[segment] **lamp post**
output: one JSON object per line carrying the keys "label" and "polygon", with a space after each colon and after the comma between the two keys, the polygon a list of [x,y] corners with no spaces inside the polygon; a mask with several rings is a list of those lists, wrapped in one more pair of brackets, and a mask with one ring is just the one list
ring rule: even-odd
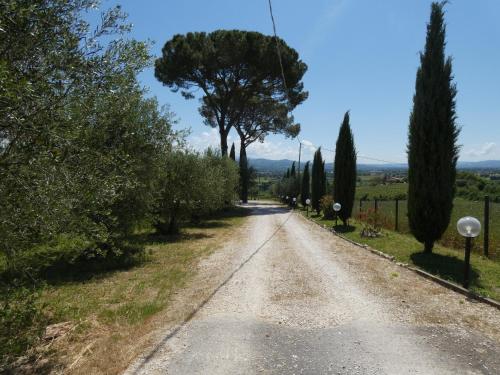
{"label": "lamp post", "polygon": [[337,227],[338,212],[341,210],[341,204],[337,202],[333,204],[333,209],[335,212],[335,227]]}
{"label": "lamp post", "polygon": [[457,229],[460,235],[465,236],[465,257],[464,264],[465,262],[464,273],[463,286],[468,289],[469,285],[470,263],[470,255],[472,242],[472,238],[477,237],[481,230],[481,225],[478,219],[470,216],[465,216],[467,217],[463,217],[457,221]]}
{"label": "lamp post", "polygon": [[306,200],[306,206],[307,216],[309,216],[308,210],[309,208],[309,204],[310,206],[311,201],[308,197]]}
{"label": "lamp post", "polygon": [[286,203],[289,204],[289,197],[287,194],[286,199]]}
{"label": "lamp post", "polygon": [[293,197],[293,208],[295,208],[297,199],[296,197]]}

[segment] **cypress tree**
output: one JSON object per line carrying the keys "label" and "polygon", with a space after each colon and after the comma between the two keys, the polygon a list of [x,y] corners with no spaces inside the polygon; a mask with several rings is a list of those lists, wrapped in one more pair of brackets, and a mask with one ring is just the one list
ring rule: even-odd
{"label": "cypress tree", "polygon": [[311,178],[311,204],[312,208],[316,210],[319,215],[320,212],[320,200],[324,193],[324,177],[323,164],[321,152],[321,148],[318,148],[314,155],[312,169]]}
{"label": "cypress tree", "polygon": [[290,176],[291,177],[295,177],[296,175],[295,162],[293,162],[291,167]]}
{"label": "cypress tree", "polygon": [[349,111],[345,113],[343,121],[340,128],[336,145],[334,165],[334,182],[333,197],[334,201],[341,204],[341,208],[339,215],[345,226],[351,216],[354,203],[356,184],[356,153],[353,136],[350,126]]}
{"label": "cypress tree", "polygon": [[243,145],[240,149],[240,158],[239,162],[240,172],[240,198],[244,203],[248,203],[248,193],[249,177],[250,177],[247,157],[245,148]]}
{"label": "cypress tree", "polygon": [[285,178],[289,178],[290,176],[290,168],[288,168],[286,173]]}
{"label": "cypress tree", "polygon": [[325,164],[325,163],[324,159],[321,165],[321,175],[322,177],[321,182],[320,199],[326,194],[327,180]]}
{"label": "cypress tree", "polygon": [[235,146],[233,141],[230,152],[230,155],[229,155],[232,160],[235,161],[236,161],[235,156]]}
{"label": "cypress tree", "polygon": [[310,196],[310,185],[309,164],[309,160],[305,165],[302,177],[301,190],[301,203],[304,207],[306,204],[306,200],[311,197]]}
{"label": "cypress tree", "polygon": [[410,116],[408,150],[408,214],[410,230],[417,240],[424,244],[424,252],[431,253],[435,241],[440,238],[449,225],[455,192],[456,165],[459,148],[456,144],[459,132],[456,122],[455,103],[456,87],[453,81],[451,57],[445,58],[445,43],[444,3],[435,3],[431,4],[431,15],[427,30],[425,51],[419,55],[421,64],[417,72],[412,112]]}

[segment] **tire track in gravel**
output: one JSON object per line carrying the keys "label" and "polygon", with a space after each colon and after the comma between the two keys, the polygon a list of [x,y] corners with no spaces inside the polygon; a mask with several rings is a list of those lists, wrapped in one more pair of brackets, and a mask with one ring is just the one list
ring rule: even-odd
{"label": "tire track in gravel", "polygon": [[[261,373],[284,374],[477,374],[500,374],[500,346],[496,335],[488,335],[485,331],[500,321],[500,317],[487,307],[463,303],[468,313],[481,313],[481,324],[471,325],[459,317],[458,296],[398,267],[402,279],[396,282],[388,277],[396,266],[333,236],[328,232],[296,215],[291,216],[284,226],[280,228],[290,212],[278,207],[256,205],[247,237],[232,244],[243,249],[232,253],[232,259],[225,251],[217,252],[204,263],[207,268],[218,267],[226,258],[233,270],[235,263],[242,262],[257,248],[266,241],[265,245],[240,269],[217,292],[190,321],[160,347],[140,368],[132,366],[128,373],[155,374],[246,374]],[[444,323],[435,324],[435,314],[450,318]],[[406,298],[413,309],[401,304],[401,298]],[[444,302],[440,312],[436,297]]]}

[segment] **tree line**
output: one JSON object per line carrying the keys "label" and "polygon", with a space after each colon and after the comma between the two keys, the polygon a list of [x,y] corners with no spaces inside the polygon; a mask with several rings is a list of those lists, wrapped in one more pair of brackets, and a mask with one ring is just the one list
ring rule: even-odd
{"label": "tree line", "polygon": [[[413,101],[413,108],[410,115],[407,152],[408,158],[408,191],[407,208],[410,229],[415,238],[424,245],[424,252],[428,253],[432,252],[434,243],[440,239],[449,225],[456,191],[456,165],[459,154],[458,137],[460,129],[456,123],[455,99],[457,91],[453,78],[451,57],[445,57],[446,35],[446,27],[444,19],[444,8],[446,1],[432,3],[424,50],[420,55],[420,66],[417,71]],[[335,151],[333,190],[331,195],[325,193],[326,179],[324,175],[324,165],[319,148],[316,152],[313,161],[311,183],[308,179],[307,164],[302,184],[298,184],[294,176],[286,174],[275,187],[275,194],[280,197],[295,197],[300,195],[302,204],[311,198],[311,206],[319,214],[322,209],[325,216],[330,216],[331,205],[335,202],[341,203],[340,217],[345,225],[352,214],[356,184],[356,154],[352,132],[349,125],[349,112],[347,112],[341,125]]]}
{"label": "tree line", "polygon": [[336,202],[341,203],[341,209],[337,214],[346,226],[350,217],[351,218],[356,186],[356,151],[350,123],[349,110],[345,115],[340,127],[336,145],[334,163],[334,177],[332,187],[328,182],[325,169],[325,161],[322,157],[321,146],[315,151],[310,174],[309,172],[309,162],[306,162],[302,176],[295,171],[295,161],[292,166],[274,187],[274,193],[284,201],[290,204],[295,197],[305,207],[309,199],[311,208],[319,215],[321,211],[326,218],[331,218],[334,214],[332,205]]}

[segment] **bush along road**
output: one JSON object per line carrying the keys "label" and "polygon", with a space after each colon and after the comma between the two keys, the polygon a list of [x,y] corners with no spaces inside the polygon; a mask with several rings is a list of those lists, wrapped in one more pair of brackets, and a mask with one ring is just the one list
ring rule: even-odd
{"label": "bush along road", "polygon": [[215,290],[197,307],[193,306],[194,313],[184,324],[158,332],[156,343],[129,367],[127,374],[179,373],[242,374],[261,373],[294,374],[392,374],[413,373],[417,374],[500,373],[500,312],[495,308],[473,301],[347,242],[288,210],[272,203],[256,203],[244,229],[236,232],[229,244],[205,260],[198,276],[185,290],[188,295],[198,288],[206,288],[196,283],[210,278]]}

